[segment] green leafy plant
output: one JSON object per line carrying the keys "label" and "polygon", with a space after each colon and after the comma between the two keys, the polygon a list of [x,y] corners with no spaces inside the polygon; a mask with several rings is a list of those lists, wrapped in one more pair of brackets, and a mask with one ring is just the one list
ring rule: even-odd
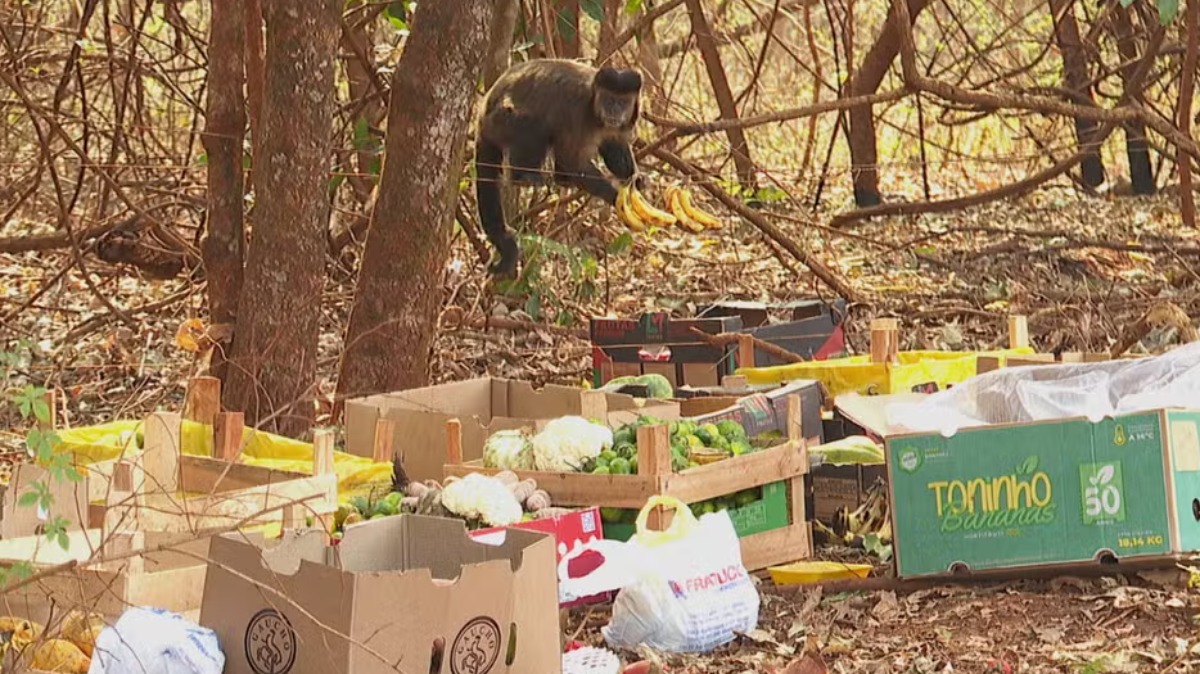
{"label": "green leafy plant", "polygon": [[[54,452],[60,438],[50,427],[52,412],[46,400],[46,389],[30,384],[4,389],[0,403],[15,408],[19,423],[27,427],[24,439],[25,454],[28,459],[45,470],[45,479],[32,481],[17,500],[18,507],[37,508],[44,521],[42,529],[47,540],[57,544],[65,551],[69,548],[68,521],[60,515],[51,516],[55,503],[50,481],[80,482],[83,476],[72,466],[69,454]],[[6,382],[18,381],[15,372],[23,362],[20,352],[32,348],[28,342],[19,342],[16,350],[0,350],[0,366],[4,370]],[[22,561],[0,571],[0,584],[6,584],[31,575],[34,569],[30,562]]]}

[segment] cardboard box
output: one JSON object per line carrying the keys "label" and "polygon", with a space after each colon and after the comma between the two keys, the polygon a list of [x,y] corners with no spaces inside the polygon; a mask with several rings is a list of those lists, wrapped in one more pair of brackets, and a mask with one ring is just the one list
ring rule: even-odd
{"label": "cardboard box", "polygon": [[822,444],[824,435],[820,411],[825,397],[819,381],[797,380],[759,392],[743,396],[711,396],[686,399],[679,402],[681,417],[693,419],[700,422],[716,422],[730,418],[743,426],[750,437],[771,431],[786,432],[787,406],[788,396],[794,393],[801,397],[801,428],[806,441],[812,444]]}
{"label": "cardboard box", "polygon": [[[642,400],[624,394],[596,392],[567,386],[548,385],[538,391],[526,382],[495,378],[479,378],[470,380],[350,400],[345,405],[346,452],[361,456],[373,456],[377,420],[384,418],[394,421],[394,433],[391,444],[412,480],[442,479],[448,441],[446,422],[453,418],[461,420],[463,460],[482,459],[482,450],[488,436],[499,430],[528,426],[538,430],[547,421],[564,415],[581,415],[604,419],[613,426],[631,422],[641,413],[669,420],[679,418],[678,404],[670,401]],[[584,411],[585,403],[593,408]]]}
{"label": "cardboard box", "polygon": [[647,313],[636,319],[593,318],[590,323],[590,335],[593,348],[593,382],[597,389],[615,377],[661,373],[673,386],[690,385],[706,386],[718,384],[723,376],[733,373],[736,345],[713,347],[693,333],[693,328],[710,335],[738,332],[743,326],[739,317],[680,319],[670,318],[665,312]]}
{"label": "cardboard box", "polygon": [[[511,529],[500,547],[471,541],[462,522],[443,518],[399,516],[350,525],[339,545],[330,548],[325,532],[314,530],[270,542],[243,533],[213,537],[200,622],[216,632],[226,657],[225,674],[287,673],[292,674],[439,672],[514,674],[561,672],[560,628],[558,622],[554,540],[541,533]],[[515,639],[511,661],[507,655]]]}
{"label": "cardboard box", "polygon": [[812,494],[812,515],[826,524],[831,524],[838,509],[845,508],[851,512],[865,501],[867,492],[877,479],[887,479],[887,471],[885,463],[872,465],[818,465],[811,470]]}
{"label": "cardboard box", "polygon": [[[843,320],[846,314],[846,301],[839,298],[829,302],[818,300],[805,300],[774,305],[758,302],[730,301],[699,307],[697,313],[705,317],[720,317],[737,316],[743,321],[743,328],[739,331],[780,347],[807,360],[820,360],[845,355],[845,339]],[[742,367],[782,365],[786,362],[756,347],[754,363],[738,363]],[[790,312],[790,321],[771,324],[769,320],[771,310],[784,310]]]}
{"label": "cardboard box", "polygon": [[[13,466],[12,473],[8,484],[0,487],[0,539],[12,539],[38,535],[47,518],[62,517],[67,523],[66,531],[79,531],[83,529],[89,509],[89,482],[86,475],[81,481],[75,482],[54,478],[43,468],[35,464],[20,462]],[[38,505],[20,506],[18,500],[38,482],[45,484],[54,502],[50,513],[39,513]]]}
{"label": "cardboard box", "polygon": [[[606,537],[598,506],[573,511],[559,516],[522,523],[508,527],[499,527],[476,530],[468,533],[472,539],[491,544],[499,544],[506,540],[506,531],[513,529],[542,532],[553,536],[556,543],[556,560],[559,564],[568,553],[592,541]],[[560,592],[560,607],[565,608],[603,602],[612,598],[610,593],[606,593],[573,600]]]}
{"label": "cardboard box", "polygon": [[1093,422],[1083,418],[978,427],[960,430],[948,438],[939,433],[898,434],[885,432],[897,575],[904,577],[930,576],[958,570],[982,571],[1019,567],[1086,564],[1104,560],[1135,561],[1165,558],[1200,550],[1200,411],[1172,409],[1122,415]]}

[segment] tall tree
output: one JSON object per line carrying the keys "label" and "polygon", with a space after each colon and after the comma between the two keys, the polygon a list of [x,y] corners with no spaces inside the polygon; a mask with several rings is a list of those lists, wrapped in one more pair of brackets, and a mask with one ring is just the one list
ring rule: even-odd
{"label": "tall tree", "polygon": [[340,26],[341,0],[310,0],[301,6],[293,0],[264,1],[266,82],[262,113],[260,155],[256,157],[254,228],[238,310],[230,369],[224,396],[227,408],[244,410],[247,422],[287,435],[300,435],[311,426],[313,406],[306,403],[314,383],[327,224],[324,215],[333,113],[335,106],[334,69]]}
{"label": "tall tree", "polygon": [[[1074,104],[1095,106],[1091,91],[1088,56],[1084,47],[1074,9],[1074,0],[1050,0],[1049,4],[1054,22],[1055,39],[1061,54],[1063,65],[1063,77],[1067,96]],[[1105,171],[1098,147],[1090,147],[1080,165],[1083,183],[1090,187],[1098,187],[1105,182]],[[1074,121],[1077,140],[1081,148],[1093,143],[1100,125],[1098,121],[1078,117]]]}
{"label": "tall tree", "polygon": [[[1145,123],[1140,118],[1123,124],[1126,141],[1126,151],[1130,168],[1130,177],[1133,194],[1146,195],[1154,194],[1157,188],[1150,157],[1150,152]],[[1135,29],[1128,9],[1118,3],[1113,6],[1112,25],[1122,63],[1120,74],[1123,86],[1127,88],[1140,60],[1138,44],[1138,33]],[[1140,100],[1142,96],[1136,95],[1133,100]]]}
{"label": "tall tree", "polygon": [[[855,202],[861,209],[882,203],[879,187],[877,144],[873,106],[868,104],[851,108],[848,113],[848,139],[851,156],[851,170]],[[887,18],[880,34],[847,84],[847,96],[854,97],[870,95],[876,92],[900,51],[899,19],[894,8],[889,8]],[[919,14],[928,4],[929,0],[908,0],[907,4],[911,22],[915,22]]]}
{"label": "tall tree", "polygon": [[[206,236],[201,246],[207,284],[210,319],[213,324],[230,326],[234,322],[243,279],[243,205],[244,201],[243,150],[246,123],[245,102],[243,94],[244,72],[244,22],[240,0],[214,0],[212,6],[207,103],[203,141],[207,154],[208,203]],[[226,371],[224,354],[219,348],[214,354],[212,368],[215,375],[222,378]]]}
{"label": "tall tree", "polygon": [[[692,30],[695,36],[711,83],[722,120],[738,120],[738,113],[736,105],[720,55],[719,48],[706,15],[701,0],[685,0],[691,22]],[[743,129],[735,126],[726,130],[733,159],[737,170],[739,182],[746,187],[754,187],[756,183],[756,170]]]}
{"label": "tall tree", "polygon": [[411,34],[393,74],[384,161],[377,205],[372,216],[347,331],[338,384],[339,396],[360,395],[415,387],[427,384],[429,359],[442,299],[442,281],[467,137],[497,1],[473,0],[466,2],[418,2]]}

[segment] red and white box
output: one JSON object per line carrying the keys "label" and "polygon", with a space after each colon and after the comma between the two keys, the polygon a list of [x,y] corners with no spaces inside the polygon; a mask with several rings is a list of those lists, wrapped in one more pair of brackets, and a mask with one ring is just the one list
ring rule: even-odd
{"label": "red and white box", "polygon": [[[554,535],[558,566],[560,607],[564,608],[610,601],[614,592],[604,592],[583,597],[576,597],[567,592],[567,581],[577,581],[587,576],[597,569],[603,561],[594,555],[579,555],[578,550],[603,539],[603,527],[598,506],[574,511],[551,518],[529,521],[507,527],[499,527],[476,530],[469,533],[471,538],[480,542],[496,545],[503,544],[505,530],[509,528],[536,531]],[[565,565],[562,561],[569,555],[573,556]]]}

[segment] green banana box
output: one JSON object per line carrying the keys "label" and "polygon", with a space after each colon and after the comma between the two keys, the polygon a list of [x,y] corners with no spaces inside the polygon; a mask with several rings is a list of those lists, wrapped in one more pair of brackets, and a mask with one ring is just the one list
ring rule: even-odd
{"label": "green banana box", "polygon": [[964,429],[947,438],[939,433],[888,436],[885,440],[892,508],[895,561],[899,577],[918,577],[965,570],[976,572],[1017,567],[1085,564],[1098,561],[1127,561],[1189,553],[1200,548],[1200,411],[1172,409],[1125,415],[1093,422],[1084,418]]}

